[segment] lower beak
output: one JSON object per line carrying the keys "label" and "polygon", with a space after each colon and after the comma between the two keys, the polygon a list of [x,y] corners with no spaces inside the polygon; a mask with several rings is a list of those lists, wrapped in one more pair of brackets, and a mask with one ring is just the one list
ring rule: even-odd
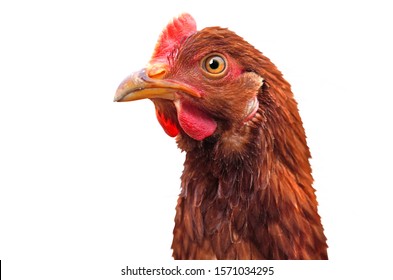
{"label": "lower beak", "polygon": [[157,98],[165,99],[170,100],[175,100],[176,93],[184,93],[194,97],[200,97],[200,94],[196,90],[185,84],[176,81],[170,80],[166,80],[159,78],[151,77],[146,73],[146,69],[142,69],[141,71],[135,72],[126,78],[119,86],[115,94],[114,101],[117,102],[131,101],[148,98],[150,99]]}

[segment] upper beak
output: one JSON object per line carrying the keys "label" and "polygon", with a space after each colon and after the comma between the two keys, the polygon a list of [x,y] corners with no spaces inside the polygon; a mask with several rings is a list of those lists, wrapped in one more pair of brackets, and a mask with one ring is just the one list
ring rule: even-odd
{"label": "upper beak", "polygon": [[[128,76],[119,86],[115,94],[114,101],[116,102],[131,101],[148,98],[159,98],[171,100],[175,100],[175,93],[184,93],[199,98],[200,94],[194,89],[183,83],[172,80],[166,80],[162,78],[164,70],[160,71],[155,68],[153,72],[147,69],[143,69]],[[159,75],[155,74],[159,73]]]}

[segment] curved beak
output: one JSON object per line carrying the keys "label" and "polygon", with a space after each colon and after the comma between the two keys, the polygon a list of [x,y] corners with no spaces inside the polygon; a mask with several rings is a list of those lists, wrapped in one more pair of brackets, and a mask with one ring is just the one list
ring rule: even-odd
{"label": "curved beak", "polygon": [[[131,101],[148,98],[150,99],[154,98],[158,98],[171,100],[175,100],[176,93],[184,93],[198,98],[202,96],[198,92],[198,91],[183,83],[171,80],[162,79],[162,75],[150,75],[146,72],[150,70],[144,69],[133,73],[124,80],[119,86],[115,94],[114,101],[117,102]],[[153,74],[157,73],[161,74],[166,70],[158,71],[156,68]]]}

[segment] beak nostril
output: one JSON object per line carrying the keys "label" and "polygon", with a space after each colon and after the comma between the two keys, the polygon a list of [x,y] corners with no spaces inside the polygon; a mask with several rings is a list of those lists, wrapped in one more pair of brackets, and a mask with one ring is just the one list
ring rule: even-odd
{"label": "beak nostril", "polygon": [[164,65],[155,65],[157,64],[148,66],[146,72],[149,78],[160,79],[164,78],[166,74],[167,71]]}

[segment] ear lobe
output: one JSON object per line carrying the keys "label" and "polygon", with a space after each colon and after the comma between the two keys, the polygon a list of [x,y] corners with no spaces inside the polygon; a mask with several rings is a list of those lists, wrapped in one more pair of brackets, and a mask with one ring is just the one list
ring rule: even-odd
{"label": "ear lobe", "polygon": [[179,130],[176,124],[171,121],[170,119],[166,118],[164,114],[162,114],[156,107],[156,113],[157,119],[162,127],[168,136],[169,135],[170,137],[174,137],[178,135],[179,134]]}
{"label": "ear lobe", "polygon": [[164,30],[163,30],[157,43],[151,60],[166,60],[168,56],[170,56],[173,51],[174,50],[180,47],[180,46],[184,40],[197,31],[196,27],[196,23],[194,19],[191,15],[185,13],[174,19],[168,24]]}

